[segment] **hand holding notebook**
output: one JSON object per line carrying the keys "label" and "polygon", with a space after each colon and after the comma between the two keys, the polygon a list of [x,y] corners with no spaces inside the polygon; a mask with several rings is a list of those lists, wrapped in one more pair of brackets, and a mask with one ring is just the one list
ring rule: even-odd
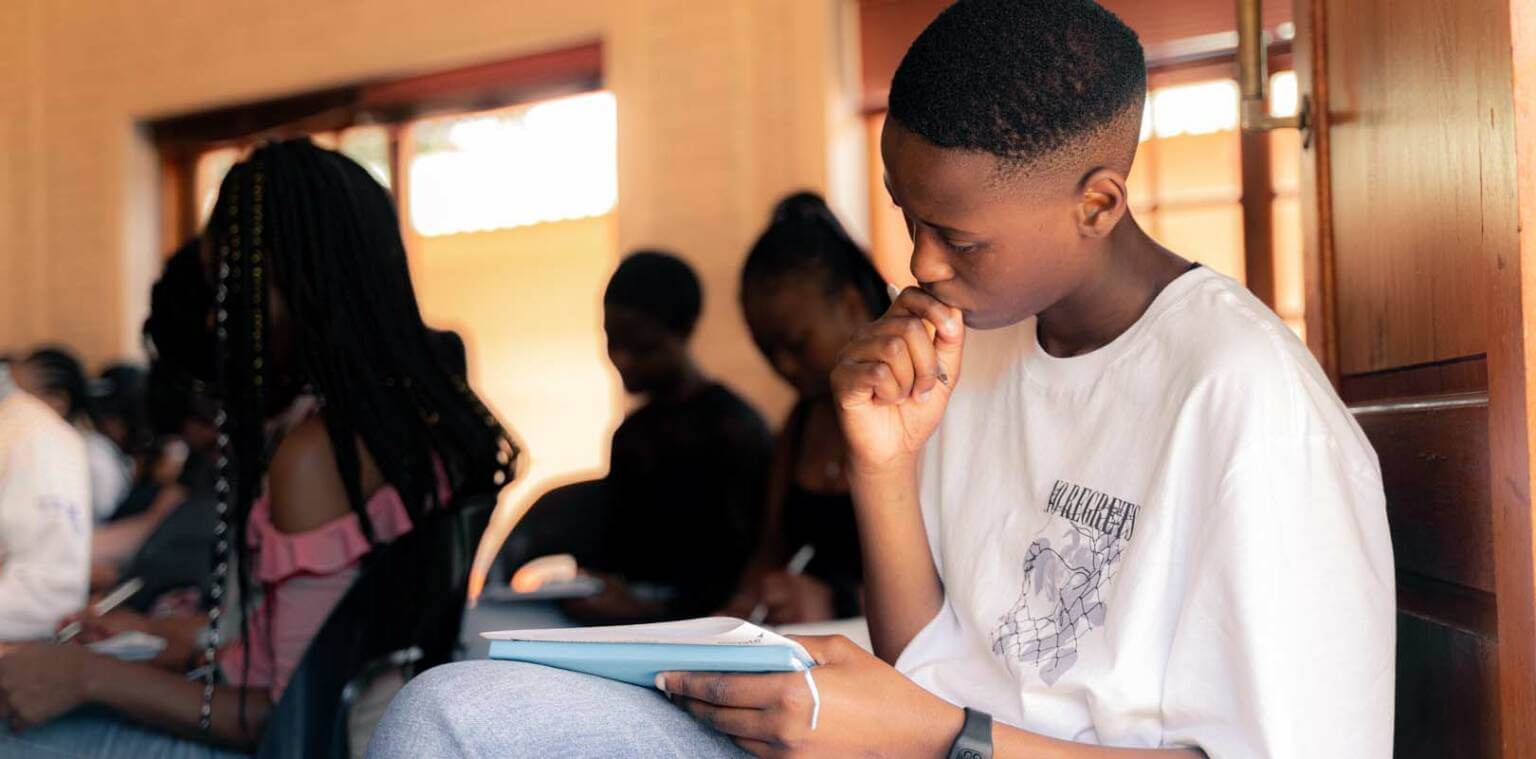
{"label": "hand holding notebook", "polygon": [[567,629],[545,629],[483,633],[491,641],[490,658],[535,663],[651,687],[658,672],[674,671],[738,672],[742,673],[801,671],[815,667],[815,660],[799,643],[744,621],[723,616],[664,623]]}
{"label": "hand holding notebook", "polygon": [[714,617],[663,623],[566,629],[542,629],[483,633],[491,641],[490,658],[526,662],[580,672],[645,687],[657,687],[661,672],[716,672],[735,673],[804,672],[813,703],[809,727],[815,731],[819,716],[820,697],[811,670],[817,662],[801,644],[742,620],[726,617]]}

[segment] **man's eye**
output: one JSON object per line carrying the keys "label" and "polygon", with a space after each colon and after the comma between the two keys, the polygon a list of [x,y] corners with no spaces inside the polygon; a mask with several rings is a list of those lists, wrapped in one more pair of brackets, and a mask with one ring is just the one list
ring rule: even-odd
{"label": "man's eye", "polygon": [[980,246],[976,243],[962,242],[955,241],[941,236],[941,241],[943,245],[951,251],[960,254],[972,252]]}

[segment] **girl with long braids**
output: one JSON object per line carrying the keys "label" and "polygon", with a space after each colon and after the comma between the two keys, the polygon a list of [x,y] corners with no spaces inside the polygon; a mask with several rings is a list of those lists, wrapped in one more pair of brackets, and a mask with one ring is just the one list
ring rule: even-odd
{"label": "girl with long braids", "polygon": [[[764,540],[727,612],[746,617],[755,609],[766,611],[768,622],[779,624],[813,622],[861,615],[862,562],[856,523],[843,464],[845,445],[836,417],[829,377],[840,350],[858,328],[883,314],[891,306],[886,283],[858,244],[854,242],[820,196],[803,191],[782,199],[747,257],[741,276],[742,308],[755,343],[783,379],[797,390],[798,398],[780,434],[766,491]],[[784,571],[787,560],[808,545],[814,552],[803,573]]]}
{"label": "girl with long braids", "polygon": [[[180,276],[184,296],[163,301],[189,303],[209,298],[212,313],[185,314],[174,329],[193,334],[162,344],[156,339],[157,313],[149,324],[157,365],[172,365],[213,389],[220,399],[217,546],[207,626],[198,636],[166,635],[170,649],[153,664],[129,663],[95,654],[75,644],[25,644],[0,656],[0,713],[14,732],[0,731],[0,753],[52,750],[68,755],[149,757],[212,757],[250,751],[260,742],[268,715],[312,638],[372,550],[401,536],[433,511],[454,507],[466,495],[494,493],[511,480],[518,451],[510,436],[451,367],[419,313],[391,199],[361,166],[337,153],[298,140],[264,145],[228,173],[211,217],[200,278]],[[222,589],[230,572],[241,591],[235,604]],[[289,410],[308,397],[314,411],[295,415]],[[217,361],[199,354],[198,345],[216,346]],[[185,676],[193,668],[209,673],[200,680]],[[274,430],[280,419],[296,419],[288,429]],[[227,624],[238,606],[242,623]]]}

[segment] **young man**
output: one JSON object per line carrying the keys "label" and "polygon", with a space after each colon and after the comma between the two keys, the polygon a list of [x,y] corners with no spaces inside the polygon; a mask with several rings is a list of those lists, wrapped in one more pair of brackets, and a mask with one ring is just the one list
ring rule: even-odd
{"label": "young man", "polygon": [[[1101,757],[1386,757],[1391,754],[1394,632],[1393,567],[1376,456],[1310,355],[1275,316],[1241,286],[1158,247],[1130,217],[1125,179],[1136,148],[1145,90],[1144,56],[1132,31],[1090,0],[959,0],[918,37],[895,76],[882,148],[889,187],[907,217],[914,244],[911,268],[922,287],[905,290],[885,318],[860,331],[834,372],[865,559],[869,623],[877,659],[838,639],[805,639],[818,661],[819,724],[809,725],[815,701],[801,675],[665,674],[660,683],[673,700],[756,756]],[[593,732],[584,720],[563,734],[532,710],[509,717],[503,752],[566,744],[585,754],[696,755],[719,749],[670,722],[654,700],[574,681],[584,698],[607,697],[625,712],[621,727]],[[420,727],[460,737],[479,719],[428,673]],[[622,741],[639,718],[658,721],[636,734],[644,743]],[[529,699],[558,686],[513,686]]]}

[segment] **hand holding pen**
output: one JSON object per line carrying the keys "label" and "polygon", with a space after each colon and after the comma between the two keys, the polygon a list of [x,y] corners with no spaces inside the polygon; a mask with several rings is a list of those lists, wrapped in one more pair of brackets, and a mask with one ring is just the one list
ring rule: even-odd
{"label": "hand holding pen", "polygon": [[67,643],[84,631],[87,620],[104,616],[136,594],[143,588],[144,582],[138,578],[131,578],[103,597],[77,617],[60,628],[55,637],[55,643]]}
{"label": "hand holding pen", "polygon": [[[815,556],[815,549],[813,545],[808,544],[801,547],[791,558],[787,564],[784,573],[792,577],[802,574]],[[760,624],[766,621],[770,610],[768,602],[765,597],[756,604],[748,621],[754,624]]]}

